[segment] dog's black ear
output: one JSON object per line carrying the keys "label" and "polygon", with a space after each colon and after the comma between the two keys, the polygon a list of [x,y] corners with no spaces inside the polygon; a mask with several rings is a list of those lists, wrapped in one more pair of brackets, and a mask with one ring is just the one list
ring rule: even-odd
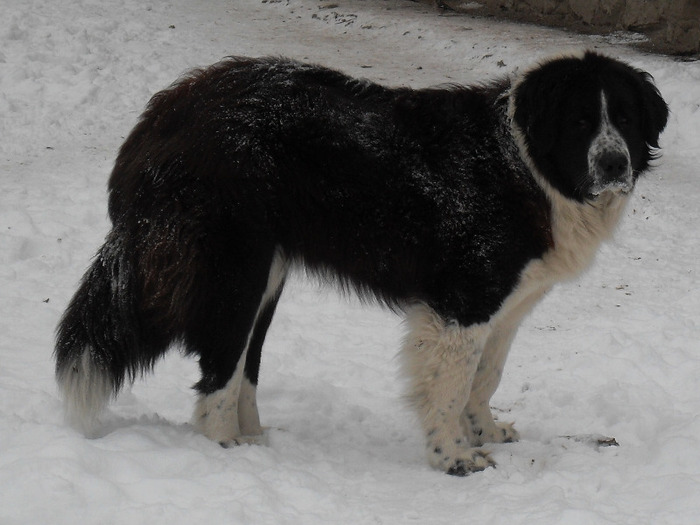
{"label": "dog's black ear", "polygon": [[561,79],[556,79],[547,66],[529,72],[515,87],[513,120],[525,135],[526,142],[531,154],[547,155],[554,147],[557,136],[557,128],[555,121],[562,98],[562,92]]}
{"label": "dog's black ear", "polygon": [[667,123],[669,112],[668,107],[654,83],[653,78],[650,74],[642,71],[637,71],[638,75],[638,84],[641,94],[644,112],[644,131],[645,139],[648,145],[655,148],[659,147],[658,140],[660,135]]}

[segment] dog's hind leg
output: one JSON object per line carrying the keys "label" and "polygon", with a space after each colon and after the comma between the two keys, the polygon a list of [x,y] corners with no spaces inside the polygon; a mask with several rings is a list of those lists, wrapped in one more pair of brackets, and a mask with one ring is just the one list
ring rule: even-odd
{"label": "dog's hind leg", "polygon": [[239,397],[239,429],[242,436],[259,436],[263,434],[258,412],[256,395],[261,357],[262,349],[267,331],[274,315],[277,304],[283,288],[286,272],[286,265],[283,256],[277,255],[273,261],[268,279],[268,285],[262,301],[248,345],[243,377]]}
{"label": "dog's hind leg", "polygon": [[[231,286],[219,286],[208,309],[208,315],[185,337],[189,352],[199,353],[202,379],[196,386],[200,394],[195,411],[194,422],[204,435],[225,446],[260,441],[262,433],[256,403],[255,388],[262,344],[283,285],[287,267],[283,255],[278,251],[272,251],[254,257],[250,252],[244,257],[246,264],[244,271],[240,265]],[[228,297],[216,297],[223,290]],[[224,303],[228,303],[232,306],[230,312]]]}
{"label": "dog's hind leg", "polygon": [[489,326],[485,324],[476,324],[466,327],[446,322],[427,306],[417,306],[409,313],[408,320],[410,332],[406,339],[403,353],[411,383],[411,398],[418,411],[426,434],[428,459],[432,466],[453,475],[464,476],[494,465],[488,453],[478,448],[473,448],[465,437],[460,424],[460,416],[465,408],[483,348],[489,333]]}
{"label": "dog's hind leg", "polygon": [[262,349],[268,329],[271,323],[284,286],[288,269],[288,263],[281,251],[277,250],[274,255],[269,274],[267,284],[248,343],[242,383],[239,398],[239,429],[245,441],[260,442],[263,434],[257,406],[257,388]]}

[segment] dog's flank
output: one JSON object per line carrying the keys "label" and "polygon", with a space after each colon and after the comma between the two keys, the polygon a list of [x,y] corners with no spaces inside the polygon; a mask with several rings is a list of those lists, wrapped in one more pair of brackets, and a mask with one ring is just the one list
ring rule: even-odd
{"label": "dog's flank", "polygon": [[494,464],[481,445],[517,441],[518,434],[511,424],[494,421],[488,404],[500,381],[508,351],[521,321],[554,283],[576,276],[590,264],[600,243],[611,235],[637,178],[649,168],[669,111],[648,75],[615,60],[592,53],[549,60],[515,78],[479,85],[416,90],[388,88],[325,68],[281,59],[230,59],[191,74],[155,96],[121,148],[109,182],[109,215],[114,226],[59,323],[56,348],[57,377],[71,418],[89,429],[111,396],[150,367],[175,341],[198,359],[201,372],[194,422],[206,436],[225,445],[265,441],[255,401],[262,347],[290,267],[302,267],[328,281],[406,314],[408,330],[402,354],[411,394],[425,432],[429,463],[448,473],[462,476]]}

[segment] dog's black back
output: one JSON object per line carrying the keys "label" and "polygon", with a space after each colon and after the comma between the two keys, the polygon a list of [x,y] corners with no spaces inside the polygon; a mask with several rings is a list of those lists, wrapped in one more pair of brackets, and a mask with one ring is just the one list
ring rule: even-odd
{"label": "dog's black back", "polygon": [[152,100],[142,120],[123,147],[110,181],[110,216],[114,222],[138,228],[140,219],[171,223],[186,214],[194,235],[205,231],[208,239],[217,231],[233,259],[250,250],[248,244],[282,248],[287,257],[393,305],[416,300],[429,302],[442,314],[466,324],[487,320],[511,289],[524,262],[541,254],[549,245],[547,208],[544,197],[515,152],[498,113],[505,111],[504,84],[479,89],[459,87],[443,90],[393,90],[350,78],[333,71],[292,62],[232,60],[197,73]]}

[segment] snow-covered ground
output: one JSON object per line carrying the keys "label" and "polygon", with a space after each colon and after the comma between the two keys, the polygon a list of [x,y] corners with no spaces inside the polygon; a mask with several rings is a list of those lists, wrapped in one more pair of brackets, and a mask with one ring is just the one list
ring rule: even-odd
{"label": "snow-covered ground", "polygon": [[[700,518],[700,223],[698,166],[700,162],[700,64],[641,54],[627,46],[625,37],[603,39],[461,16],[441,16],[424,6],[403,0],[339,0],[333,3],[310,0],[157,0],[0,0],[0,399],[0,524],[365,524],[441,523],[536,524],[696,524]],[[513,71],[544,56],[589,46],[622,57],[653,74],[672,111],[657,169],[640,182],[618,233],[583,279],[556,288],[521,328],[493,405],[503,420],[516,420],[522,441],[491,447],[499,467],[462,479],[430,470],[414,415],[402,401],[403,386],[395,359],[402,335],[400,318],[298,279],[286,289],[263,356],[259,400],[262,422],[270,426],[268,447],[245,446],[226,450],[195,433],[189,424],[197,364],[173,352],[150,376],[122,394],[106,417],[103,437],[89,441],[64,424],[53,376],[53,330],[82,273],[107,232],[105,184],[118,147],[150,96],[191,67],[211,63],[226,55],[284,55],[328,65],[387,84],[421,86],[446,82],[471,82]],[[597,448],[583,437],[593,434],[613,436],[621,446]]]}

